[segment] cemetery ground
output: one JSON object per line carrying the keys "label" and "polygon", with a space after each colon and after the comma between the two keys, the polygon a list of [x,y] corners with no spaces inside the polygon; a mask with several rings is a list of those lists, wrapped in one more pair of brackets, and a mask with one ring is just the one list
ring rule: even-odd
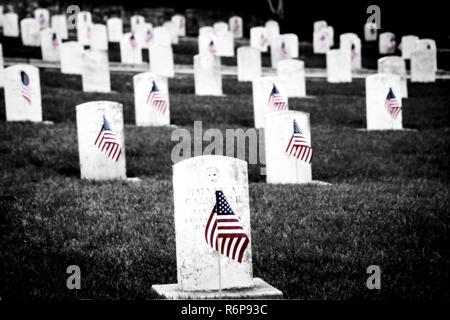
{"label": "cemetery ground", "polygon": [[[268,185],[260,174],[260,165],[249,165],[250,199],[254,274],[283,291],[285,298],[308,299],[387,298],[448,298],[450,259],[448,251],[449,233],[448,176],[450,94],[447,81],[438,81],[434,84],[410,84],[410,98],[404,101],[404,126],[419,131],[385,132],[367,132],[354,130],[365,127],[365,107],[364,80],[355,80],[350,84],[327,84],[324,79],[307,79],[308,99],[290,99],[290,109],[310,112],[314,153],[312,178],[333,183],[329,187],[308,185]],[[172,127],[135,127],[131,73],[112,73],[112,94],[81,93],[81,78],[62,74],[55,70],[41,70],[44,119],[53,121],[54,125],[5,122],[4,108],[0,111],[1,211],[1,298],[155,298],[150,288],[152,284],[176,282],[176,265],[170,152],[177,142],[171,140]],[[142,178],[141,183],[111,182],[98,183],[80,180],[75,119],[75,105],[90,100],[109,100],[123,103],[124,109],[127,175]],[[252,127],[251,83],[240,83],[234,78],[224,77],[224,97],[195,97],[192,76],[170,79],[171,123],[192,130],[194,120],[203,120],[203,130],[210,128],[241,128],[245,130]],[[382,271],[382,289],[370,291],[366,287],[366,267],[379,264]],[[74,264],[81,267],[82,290],[68,290],[66,268]]]}

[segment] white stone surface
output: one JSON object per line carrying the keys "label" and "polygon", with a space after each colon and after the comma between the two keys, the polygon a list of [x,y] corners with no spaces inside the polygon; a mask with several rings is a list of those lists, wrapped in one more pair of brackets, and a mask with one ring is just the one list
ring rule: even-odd
{"label": "white stone surface", "polygon": [[395,34],[391,32],[384,32],[380,34],[379,39],[379,53],[382,54],[394,54],[397,47],[397,43],[395,39]]}
{"label": "white stone surface", "polygon": [[186,36],[186,20],[184,16],[183,15],[175,14],[171,19],[172,22],[176,25],[177,31],[177,35],[180,36]]}
{"label": "white stone surface", "polygon": [[340,35],[340,49],[345,50],[351,59],[351,66],[352,70],[360,70],[362,67],[361,45],[361,41],[357,35],[353,33],[346,33]]}
{"label": "white stone surface", "polygon": [[87,46],[90,44],[90,40],[92,32],[92,16],[90,12],[86,11],[80,11],[77,15],[77,36],[78,42],[80,42],[83,46]]}
{"label": "white stone surface", "polygon": [[61,66],[61,73],[66,74],[77,74],[82,75],[82,57],[84,49],[82,45],[75,41],[68,41],[70,42],[65,42],[61,44],[60,52]]}
{"label": "white stone surface", "polygon": [[400,76],[401,80],[401,98],[408,98],[407,80],[406,75],[406,64],[404,59],[398,56],[388,56],[390,57],[385,57],[378,59],[378,73],[394,74]]}
{"label": "white stone surface", "polygon": [[435,69],[437,72],[437,48],[435,40],[431,39],[419,39],[416,43],[416,50],[426,50],[430,51],[434,58]]}
{"label": "white stone surface", "polygon": [[328,36],[330,47],[334,46],[334,28],[331,26],[327,26],[325,29],[325,30],[328,35]]}
{"label": "white stone surface", "polygon": [[174,60],[173,53],[171,45],[167,45],[151,44],[149,50],[150,71],[155,74],[171,78],[175,76],[174,69]]}
{"label": "white stone surface", "polygon": [[48,9],[43,8],[39,8],[34,11],[34,16],[39,25],[40,29],[45,29],[50,27],[50,14]]}
{"label": "white stone surface", "polygon": [[159,26],[160,27],[155,27],[153,30],[153,39],[151,43],[151,45],[156,44],[168,46],[171,45],[171,37],[170,33],[167,28],[166,28]]}
{"label": "white stone surface", "polygon": [[299,42],[298,37],[296,34],[292,33],[285,33],[287,34],[282,34],[280,35],[282,39],[285,43],[289,58],[298,58],[299,56]]}
{"label": "white stone surface", "polygon": [[352,82],[352,73],[351,56],[349,55],[347,50],[337,49],[331,49],[326,54],[327,76],[327,81],[331,83],[337,83]]}
{"label": "white stone surface", "polygon": [[[199,156],[179,162],[173,166],[173,179],[176,245],[177,257],[177,273],[178,285],[182,291],[202,291],[219,289],[219,258],[221,271],[221,289],[238,288],[247,288],[253,286],[250,215],[248,183],[247,162],[238,159],[221,156]],[[215,193],[218,189],[223,192],[233,211],[239,218],[250,241],[246,249],[241,263],[220,255],[206,243],[204,234],[207,221],[216,203]]]}
{"label": "white stone surface", "polygon": [[250,30],[250,46],[254,48],[258,49],[262,52],[267,52],[268,50],[269,42],[266,28],[261,26],[257,26],[259,27],[252,27]]}
{"label": "white stone surface", "polygon": [[211,34],[209,35],[214,34],[214,28],[210,26],[203,26],[199,28],[198,32],[199,36],[202,35],[209,34]]}
{"label": "white stone surface", "polygon": [[244,28],[243,23],[243,19],[239,16],[233,16],[231,17],[230,17],[228,22],[229,26],[229,29],[232,33],[235,39],[236,38],[242,38],[243,36],[243,30]]}
{"label": "white stone surface", "polygon": [[41,52],[43,61],[50,61],[54,62],[56,61],[60,61],[60,54],[61,40],[55,30],[48,28],[45,29],[41,30],[40,34],[41,44]]}
{"label": "white stone surface", "polygon": [[217,56],[226,57],[230,57],[234,56],[234,38],[232,32],[228,31],[217,31],[216,33],[215,31],[216,46],[217,52],[216,50],[216,54]]}
{"label": "white stone surface", "polygon": [[283,60],[292,58],[288,49],[286,42],[282,36],[276,36],[278,37],[272,38],[270,48],[271,66],[272,68],[276,68],[278,64],[278,62]]}
{"label": "white stone surface", "polygon": [[178,38],[178,28],[176,24],[174,22],[170,21],[166,21],[163,23],[163,27],[167,29],[169,31],[171,42],[171,44],[178,44],[179,39]]}
{"label": "white stone surface", "polygon": [[143,60],[142,57],[142,53],[141,44],[140,44],[137,36],[130,33],[125,33],[122,37],[120,44],[121,63],[128,64],[141,64]]}
{"label": "white stone surface", "polygon": [[269,104],[269,98],[271,94],[274,84],[281,95],[288,99],[288,97],[286,85],[282,79],[275,76],[270,77],[262,77],[253,81],[252,84],[253,109],[254,113],[254,122],[255,128],[264,128],[265,122],[265,116],[269,113],[274,112],[274,110]]}
{"label": "white stone surface", "polygon": [[[40,82],[39,69],[31,65],[25,64],[17,64],[4,69],[4,89],[6,113],[6,121],[25,121],[42,122],[42,110]],[[29,94],[31,97],[30,102],[23,96],[22,91],[23,86],[21,73],[24,72],[28,76],[29,82],[27,86]]]}
{"label": "white stone surface", "polygon": [[411,53],[411,52],[415,50],[417,42],[420,39],[416,36],[412,35],[406,35],[401,38],[401,42],[400,46],[402,54],[403,59],[410,59]]}
{"label": "white stone surface", "polygon": [[83,92],[100,92],[107,93],[111,91],[110,77],[108,55],[106,51],[94,50],[87,50],[83,52],[82,59],[82,82]]}
{"label": "white stone surface", "polygon": [[262,76],[262,68],[261,53],[259,49],[247,46],[237,48],[237,73],[238,81],[251,81],[258,78]]}
{"label": "white stone surface", "polygon": [[4,13],[4,9],[3,5],[0,5],[0,26],[3,26],[3,19]]}
{"label": "white stone surface", "polygon": [[366,77],[366,108],[367,130],[395,130],[402,129],[402,110],[395,119],[390,115],[385,106],[386,99],[391,87],[398,101],[402,105],[401,96],[401,81],[400,76],[392,74],[376,74]]}
{"label": "white stone surface", "polygon": [[[159,76],[149,72],[136,74],[133,78],[134,95],[136,126],[166,126],[170,125],[170,105],[169,100],[168,79],[163,76]],[[158,111],[147,102],[148,98],[153,86],[154,81],[161,93],[161,94],[166,100],[168,104],[165,112],[163,113]]]}
{"label": "white stone surface", "polygon": [[59,15],[53,15],[51,18],[51,28],[56,31],[59,37],[59,38],[64,40],[68,39],[68,35],[67,20],[66,15],[62,14],[57,14]]}
{"label": "white stone surface", "polygon": [[149,48],[149,47],[152,43],[154,38],[153,29],[153,25],[150,23],[144,23],[137,26],[137,30],[136,34],[135,34],[142,48]]}
{"label": "white stone surface", "polygon": [[108,49],[108,42],[107,29],[106,25],[102,24],[92,24],[90,43],[90,48],[94,50],[102,50],[107,51]]}
{"label": "white stone surface", "polygon": [[419,50],[421,49],[413,51],[410,55],[411,63],[411,82],[435,82],[436,78],[436,63],[435,52],[432,50]]}
{"label": "white stone surface", "polygon": [[272,45],[272,41],[277,38],[280,34],[280,28],[278,22],[273,20],[268,20],[265,24],[266,32],[267,30],[267,35],[269,42],[270,45]]}
{"label": "white stone surface", "polygon": [[376,23],[368,23],[364,24],[364,35],[365,41],[371,42],[372,41],[376,41],[378,35],[378,31]]}
{"label": "white stone surface", "polygon": [[3,50],[1,42],[0,45],[0,88],[4,87],[4,76],[5,78],[4,71],[4,67]]}
{"label": "white stone surface", "polygon": [[40,28],[38,22],[33,18],[25,18],[20,21],[21,37],[22,43],[24,46],[28,46],[39,47],[40,45]]}
{"label": "white stone surface", "polygon": [[286,87],[288,97],[305,97],[306,95],[305,75],[304,62],[300,60],[290,59],[280,61],[277,66],[277,73],[278,77],[282,80]]}
{"label": "white stone surface", "polygon": [[108,40],[113,43],[120,43],[123,33],[123,23],[122,19],[117,17],[114,17],[107,20]]}
{"label": "white stone surface", "polygon": [[329,30],[327,28],[323,28],[317,31],[314,31],[313,36],[313,52],[316,54],[324,54],[329,50],[331,46],[331,42]]}
{"label": "white stone surface", "polygon": [[314,32],[319,31],[322,29],[326,28],[328,25],[326,21],[324,20],[318,20],[320,21],[315,21],[313,24],[313,30]]}
{"label": "white stone surface", "polygon": [[[121,104],[115,102],[105,101],[95,101],[84,103],[76,106],[76,118],[81,179],[96,180],[96,181],[122,179],[126,179],[125,145],[124,140],[123,108]],[[120,145],[122,152],[117,161],[110,158],[97,148],[95,143],[103,124],[103,117],[106,118]]]}
{"label": "white stone surface", "polygon": [[3,35],[6,37],[19,37],[19,28],[18,15],[15,13],[10,12],[3,15]]}
{"label": "white stone surface", "polygon": [[271,113],[266,115],[265,135],[265,145],[266,175],[267,183],[308,183],[312,181],[312,174],[311,163],[307,163],[288,154],[286,149],[293,134],[293,120],[295,119],[303,135],[309,142],[312,148],[312,152],[314,152],[314,147],[311,140],[309,113],[294,111],[284,111]]}
{"label": "white stone surface", "polygon": [[[218,40],[215,34],[204,33],[198,36],[198,50],[199,54],[217,54],[217,48]],[[216,52],[214,52],[210,51],[209,46],[212,40]]]}
{"label": "white stone surface", "polygon": [[145,23],[145,19],[143,16],[139,15],[135,15],[131,17],[130,20],[131,33],[136,33],[138,24],[142,24]]}
{"label": "white stone surface", "polygon": [[213,28],[215,33],[220,32],[230,31],[228,29],[228,24],[226,22],[220,21],[219,22],[215,22],[213,25]]}
{"label": "white stone surface", "polygon": [[218,96],[222,95],[222,84],[221,69],[220,58],[210,54],[206,54],[200,55],[194,55],[194,71],[195,93],[197,95],[209,95]]}

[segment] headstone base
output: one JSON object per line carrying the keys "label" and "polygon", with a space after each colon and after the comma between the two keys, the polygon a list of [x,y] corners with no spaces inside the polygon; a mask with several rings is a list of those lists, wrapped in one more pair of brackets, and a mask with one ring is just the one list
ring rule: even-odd
{"label": "headstone base", "polygon": [[152,290],[156,292],[161,299],[282,299],[283,295],[281,291],[273,287],[261,279],[259,278],[253,278],[253,286],[249,288],[239,289],[230,289],[222,290],[221,294],[217,291],[180,291],[178,284],[152,285]]}
{"label": "headstone base", "polygon": [[417,129],[408,128],[394,129],[371,129],[369,130],[365,128],[358,128],[354,130],[359,131],[367,132],[372,131],[411,131],[416,132],[419,130]]}
{"label": "headstone base", "polygon": [[126,180],[126,182],[131,183],[140,183],[141,181],[141,179],[136,177],[127,177]]}

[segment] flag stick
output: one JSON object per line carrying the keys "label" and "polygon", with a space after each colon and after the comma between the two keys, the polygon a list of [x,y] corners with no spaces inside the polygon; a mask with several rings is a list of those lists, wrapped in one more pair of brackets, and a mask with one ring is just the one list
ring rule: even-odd
{"label": "flag stick", "polygon": [[222,291],[221,274],[221,259],[220,254],[221,253],[217,252],[218,260],[219,282],[219,297],[221,300],[222,296]]}

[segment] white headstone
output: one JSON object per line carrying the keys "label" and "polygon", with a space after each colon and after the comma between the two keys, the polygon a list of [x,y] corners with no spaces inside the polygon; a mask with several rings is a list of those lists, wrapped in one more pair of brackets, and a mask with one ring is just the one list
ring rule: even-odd
{"label": "white headstone", "polygon": [[4,13],[4,9],[3,5],[0,5],[0,26],[3,26],[3,19]]}
{"label": "white headstone", "polygon": [[327,26],[325,29],[328,35],[329,42],[331,47],[334,46],[334,28],[331,26]]}
{"label": "white headstone", "polygon": [[[265,117],[267,114],[275,111],[269,102],[269,98],[272,92],[274,85],[278,91],[281,96],[288,100],[287,90],[286,86],[284,82],[281,78],[277,77],[262,77],[255,80],[252,83],[253,109],[254,113],[254,122],[255,128],[263,128],[265,124]],[[286,105],[286,110],[288,107]]]}
{"label": "white headstone", "polygon": [[136,35],[129,33],[125,33],[122,37],[120,44],[121,62],[127,64],[142,64],[142,53],[141,46]]}
{"label": "white headstone", "polygon": [[153,30],[153,39],[151,40],[151,44],[157,44],[161,45],[170,46],[171,44],[171,37],[170,33],[167,28],[166,28],[159,26],[160,27],[155,27]]}
{"label": "white headstone", "polygon": [[215,33],[220,32],[230,31],[228,29],[228,24],[222,21],[221,21],[213,24],[213,28]]}
{"label": "white headstone", "polygon": [[378,31],[376,23],[366,23],[364,26],[364,35],[365,41],[369,41],[368,42],[372,41],[376,41],[378,33]]}
{"label": "white headstone", "polygon": [[138,24],[142,24],[145,23],[145,18],[143,16],[139,15],[135,15],[130,18],[131,32],[132,33],[136,33]]}
{"label": "white headstone", "polygon": [[431,50],[419,50],[421,49],[413,51],[410,55],[411,63],[411,82],[435,82],[436,78],[436,62],[435,51]]}
{"label": "white headstone", "polygon": [[262,68],[261,53],[258,49],[251,47],[239,47],[237,50],[237,61],[238,81],[251,81],[258,78],[262,77]]}
{"label": "white headstone", "polygon": [[229,18],[229,29],[233,34],[234,38],[242,38],[243,36],[243,20],[241,17],[237,16],[231,16],[233,17]]}
{"label": "white headstone", "polygon": [[86,45],[86,46],[90,44],[90,40],[92,32],[92,16],[90,12],[84,11],[82,11],[77,14],[77,36],[78,42],[80,42],[83,46]]}
{"label": "white headstone", "polygon": [[435,69],[437,72],[437,48],[435,40],[431,39],[419,39],[416,44],[416,50],[426,50],[431,52],[433,56],[435,61],[434,60],[435,65]]}
{"label": "white headstone", "polygon": [[313,52],[316,54],[323,54],[327,52],[330,48],[331,46],[331,42],[329,30],[327,28],[323,28],[317,31],[314,31],[313,36]]}
{"label": "white headstone", "polygon": [[149,50],[150,71],[154,74],[171,78],[174,77],[174,60],[173,53],[171,45],[167,45],[151,44]]}
{"label": "white headstone", "polygon": [[153,25],[150,23],[144,23],[137,26],[137,31],[136,35],[139,42],[143,48],[147,48],[150,46],[153,41],[154,37],[153,30]]}
{"label": "white headstone", "polygon": [[41,122],[42,120],[41,94],[40,83],[39,69],[31,65],[25,64],[17,64],[4,69],[4,90],[5,96],[6,118],[7,121],[26,121]]}
{"label": "white headstone", "polygon": [[347,54],[350,55],[351,60],[351,64],[352,70],[358,70],[362,68],[361,45],[361,41],[357,35],[353,33],[346,33],[340,35],[340,49],[347,51]]}
{"label": "white headstone", "polygon": [[68,39],[67,19],[65,15],[63,14],[58,14],[60,15],[55,15],[51,17],[51,25],[52,29],[56,31],[59,37],[64,40]]}
{"label": "white headstone", "polygon": [[81,44],[75,41],[68,41],[70,42],[65,42],[61,44],[60,52],[61,68],[61,73],[66,74],[77,74],[82,75],[82,57],[84,48]]}
{"label": "white headstone", "polygon": [[177,26],[174,22],[170,21],[166,21],[163,23],[163,27],[167,29],[169,31],[171,42],[171,44],[178,44],[178,30]]}
{"label": "white headstone", "polygon": [[282,36],[278,36],[274,38],[272,38],[270,48],[271,62],[271,66],[272,68],[276,68],[279,61],[280,61],[292,58],[291,53],[288,49],[288,46],[286,42]]}
{"label": "white headstone", "polygon": [[222,95],[222,83],[220,58],[210,54],[194,55],[194,70],[195,92],[196,95],[212,95],[217,96]]}
{"label": "white headstone", "polygon": [[25,46],[32,46],[36,47],[40,46],[40,28],[37,21],[35,19],[31,18],[25,18],[20,21],[21,36],[22,44]]}
{"label": "white headstone", "polygon": [[230,57],[234,56],[234,38],[232,32],[228,31],[217,31],[216,33],[215,31],[216,47],[216,55],[226,57]]}
{"label": "white headstone", "polygon": [[15,13],[10,12],[3,15],[3,35],[6,37],[19,37],[19,30],[18,15]]}
{"label": "white headstone", "polygon": [[391,88],[396,99],[401,107],[402,102],[401,99],[401,83],[400,76],[392,74],[375,74],[366,77],[366,108],[367,130],[385,130],[402,129],[402,111],[400,111],[396,117],[393,117],[386,107],[386,101]]}
{"label": "white headstone", "polygon": [[402,53],[402,57],[405,59],[410,59],[411,52],[415,50],[417,42],[420,39],[416,36],[412,35],[402,36],[400,46]]}
{"label": "white headstone", "polygon": [[280,35],[285,44],[287,52],[289,57],[294,58],[298,58],[299,56],[299,42],[298,37],[296,34],[290,33],[286,33],[288,34],[284,34]]}
{"label": "white headstone", "polygon": [[213,34],[203,33],[198,36],[198,50],[199,54],[217,54],[218,39],[217,38],[215,34]]}
{"label": "white headstone", "polygon": [[[238,159],[221,156],[201,156],[181,161],[173,166],[174,207],[177,260],[177,274],[178,284],[183,291],[219,290],[219,258],[220,260],[221,277],[220,281],[222,289],[251,287],[253,282],[252,267],[251,236],[247,164],[247,162]],[[244,230],[250,241],[243,255],[241,263],[219,254],[208,245],[205,240],[205,229],[210,215],[216,203],[215,191],[222,191],[233,211],[239,218]]]}
{"label": "white headstone", "polygon": [[266,28],[264,27],[258,26],[260,27],[252,27],[250,30],[250,43],[251,47],[258,49],[263,52],[267,52],[268,50],[269,42]]}
{"label": "white headstone", "polygon": [[3,87],[4,87],[4,65],[3,52],[2,45],[0,42],[0,88]]}
{"label": "white headstone", "polygon": [[329,50],[326,54],[327,76],[327,81],[332,83],[352,82],[352,72],[351,57],[346,50],[338,49]]}
{"label": "white headstone", "polygon": [[379,53],[382,54],[394,54],[397,47],[397,44],[395,39],[395,35],[391,32],[385,32],[380,34],[379,39]]}
{"label": "white headstone", "polygon": [[[312,177],[311,162],[313,150],[311,140],[309,113],[294,111],[284,111],[280,112],[269,113],[266,117],[265,131],[265,148],[266,170],[266,177],[267,183],[290,183],[295,184],[312,182]],[[294,119],[304,139],[308,141],[310,148],[306,147],[296,149],[291,147],[290,142],[294,132]]]}
{"label": "white headstone", "polygon": [[41,47],[42,59],[45,61],[60,61],[60,52],[61,40],[55,30],[48,28],[42,30],[40,34],[41,40]]}
{"label": "white headstone", "polygon": [[304,62],[300,60],[289,59],[280,61],[277,66],[277,74],[279,78],[283,81],[286,87],[286,92],[288,97],[306,97],[305,73],[304,66]]}
{"label": "white headstone", "polygon": [[210,26],[204,26],[199,28],[199,36],[201,35],[210,34],[208,35],[214,34],[214,28]]}
{"label": "white headstone", "polygon": [[87,50],[83,52],[82,59],[82,82],[83,92],[102,92],[107,93],[111,91],[110,78],[108,55],[106,51],[94,50]]}
{"label": "white headstone", "polygon": [[322,29],[325,29],[328,25],[326,21],[324,20],[318,20],[320,21],[315,21],[313,24],[313,30],[314,32],[319,31]]}
{"label": "white headstone", "polygon": [[378,59],[378,73],[394,74],[400,76],[401,80],[401,98],[408,98],[407,82],[406,73],[406,64],[404,59],[398,56],[388,56],[390,57],[385,57]]}
{"label": "white headstone", "polygon": [[[168,90],[168,79],[163,76],[159,76],[149,72],[136,74],[133,78],[135,111],[136,125],[141,126],[166,126],[170,125],[169,91]],[[153,83],[157,87],[161,96],[162,100],[159,98],[153,103],[154,99],[149,99],[151,93],[153,89]]]}
{"label": "white headstone", "polygon": [[90,43],[90,48],[96,50],[103,50],[107,51],[108,49],[108,42],[107,29],[106,25],[102,24],[92,24]]}
{"label": "white headstone", "polygon": [[123,24],[122,19],[121,19],[117,17],[114,17],[107,20],[108,38],[109,42],[116,43],[120,43],[123,33]]}
{"label": "white headstone", "polygon": [[267,30],[267,35],[269,42],[270,46],[272,44],[272,40],[276,39],[280,34],[280,30],[278,22],[273,20],[268,20],[265,24],[266,32]]}
{"label": "white headstone", "polygon": [[[78,143],[80,167],[81,179],[95,180],[100,181],[105,180],[126,179],[126,168],[125,153],[124,132],[123,109],[122,105],[116,102],[104,101],[93,101],[84,103],[76,106],[76,114]],[[104,118],[108,122],[110,129],[114,134],[120,148],[120,152],[116,145],[106,146],[104,150],[99,149],[100,141],[96,141],[104,124]],[[110,148],[110,157],[106,148]]]}
{"label": "white headstone", "polygon": [[49,9],[39,8],[34,11],[34,16],[39,25],[40,29],[45,29],[50,27],[50,18]]}
{"label": "white headstone", "polygon": [[184,16],[180,15],[174,15],[171,19],[171,21],[175,24],[178,36],[186,36],[186,21]]}

